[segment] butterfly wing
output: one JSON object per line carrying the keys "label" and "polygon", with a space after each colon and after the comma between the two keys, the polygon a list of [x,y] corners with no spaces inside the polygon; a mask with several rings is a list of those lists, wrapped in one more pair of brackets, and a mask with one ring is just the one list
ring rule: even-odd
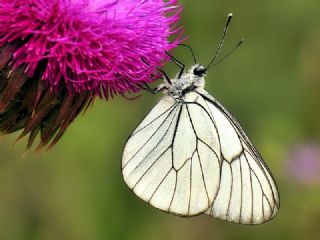
{"label": "butterfly wing", "polygon": [[123,177],[128,186],[141,198],[153,206],[164,211],[183,216],[191,216],[203,213],[222,219],[234,222],[248,224],[258,224],[269,220],[275,216],[279,208],[279,196],[277,188],[272,176],[262,158],[232,115],[206,91],[197,89],[197,91],[185,94],[184,102],[178,102],[167,96],[162,98],[149,114],[130,136],[124,149],[122,164]]}
{"label": "butterfly wing", "polygon": [[[164,211],[179,215],[188,216],[196,215],[204,212],[211,206],[219,188],[220,178],[220,169],[221,163],[219,159],[220,146],[217,133],[210,116],[200,107],[194,104],[178,102],[169,96],[164,96],[131,135],[128,140],[124,149],[122,163],[122,169],[123,177],[126,183],[133,192],[138,196],[153,206]],[[194,92],[186,94],[185,98],[187,102],[193,102],[200,96]]]}
{"label": "butterfly wing", "polygon": [[280,204],[279,194],[274,180],[270,171],[255,147],[250,141],[233,116],[216,100],[204,90],[198,91],[201,97],[200,105],[205,105],[215,124],[221,146],[221,179],[218,192],[211,207],[205,213],[214,217],[234,222],[246,224],[260,224],[273,218],[279,210]]}

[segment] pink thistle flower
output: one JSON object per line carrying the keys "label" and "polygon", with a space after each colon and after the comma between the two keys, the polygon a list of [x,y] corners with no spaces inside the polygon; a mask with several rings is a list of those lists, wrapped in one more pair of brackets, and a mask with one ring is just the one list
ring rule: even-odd
{"label": "pink thistle flower", "polygon": [[[92,102],[96,95],[107,99],[111,96],[139,90],[138,83],[155,81],[159,76],[157,67],[162,66],[168,58],[165,53],[175,47],[181,40],[182,29],[176,27],[182,9],[178,4],[176,0],[53,0],[0,0],[0,132],[10,133],[23,128],[22,137],[30,133],[28,147],[32,144],[39,131],[41,136],[40,148],[51,141],[51,145],[55,144],[75,117]],[[175,40],[169,41],[171,35],[176,35]]]}
{"label": "pink thistle flower", "polygon": [[286,162],[287,166],[288,174],[295,182],[305,185],[312,185],[320,183],[320,145],[314,141],[309,143],[305,143],[297,146],[292,149],[288,154]]}

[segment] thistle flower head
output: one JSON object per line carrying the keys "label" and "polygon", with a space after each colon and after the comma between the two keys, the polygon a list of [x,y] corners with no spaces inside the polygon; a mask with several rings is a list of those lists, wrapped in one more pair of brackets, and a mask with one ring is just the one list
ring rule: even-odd
{"label": "thistle flower head", "polygon": [[315,142],[305,143],[297,146],[292,149],[289,153],[287,157],[287,162],[286,160],[289,175],[295,182],[306,185],[312,185],[320,183],[320,148],[319,144]]}
{"label": "thistle flower head", "polygon": [[[55,144],[78,114],[92,102],[96,96],[108,98],[118,93],[123,95],[125,92],[138,91],[138,83],[155,81],[160,74],[155,70],[168,59],[165,53],[175,47],[181,40],[181,28],[175,28],[182,8],[177,5],[177,0],[26,0],[0,0],[0,133],[9,133],[23,129],[21,136],[29,135],[28,147],[32,144],[37,135],[41,136],[40,147],[50,143]],[[177,36],[172,42],[168,39],[173,35]]]}
{"label": "thistle flower head", "polygon": [[[88,90],[98,93],[102,91],[107,98],[108,93],[122,93],[128,90],[134,90],[137,83],[155,80],[154,72],[156,67],[162,64],[166,57],[165,50],[169,50],[176,46],[179,38],[172,42],[168,40],[169,36],[180,31],[174,28],[179,16],[181,9],[175,5],[177,0],[164,1],[160,0],[50,0],[0,0],[0,47],[12,42],[17,45],[11,63],[14,68],[24,65],[27,77],[33,77],[40,66],[42,71],[41,80],[53,89],[57,90],[64,84],[70,91],[79,92]],[[150,66],[146,65],[142,58],[147,59]]]}

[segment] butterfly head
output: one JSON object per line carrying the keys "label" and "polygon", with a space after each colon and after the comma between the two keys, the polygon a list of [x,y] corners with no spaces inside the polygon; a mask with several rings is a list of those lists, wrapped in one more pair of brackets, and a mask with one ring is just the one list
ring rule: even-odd
{"label": "butterfly head", "polygon": [[203,66],[201,65],[197,65],[193,67],[193,74],[198,77],[204,77],[206,75],[207,71],[207,69]]}
{"label": "butterfly head", "polygon": [[198,64],[194,64],[189,70],[182,74],[181,79],[177,79],[177,82],[181,82],[185,84],[183,85],[192,85],[196,87],[204,87],[204,79],[207,73],[207,69],[202,65]]}
{"label": "butterfly head", "polygon": [[173,97],[178,99],[183,98],[186,93],[191,92],[197,89],[198,88],[203,88],[205,84],[205,80],[204,78],[206,74],[206,69],[202,65],[196,64],[190,68],[189,71],[184,72],[180,77],[179,74],[176,78],[172,79],[171,80],[171,84],[167,84],[166,88],[168,89],[168,94]]}

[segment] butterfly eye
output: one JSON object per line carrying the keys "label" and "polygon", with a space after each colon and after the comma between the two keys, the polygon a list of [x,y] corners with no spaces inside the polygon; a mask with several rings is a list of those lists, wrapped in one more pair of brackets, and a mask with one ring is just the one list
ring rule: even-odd
{"label": "butterfly eye", "polygon": [[193,71],[194,75],[197,75],[195,76],[201,77],[205,75],[206,71],[206,70],[203,66],[200,66],[196,67]]}

